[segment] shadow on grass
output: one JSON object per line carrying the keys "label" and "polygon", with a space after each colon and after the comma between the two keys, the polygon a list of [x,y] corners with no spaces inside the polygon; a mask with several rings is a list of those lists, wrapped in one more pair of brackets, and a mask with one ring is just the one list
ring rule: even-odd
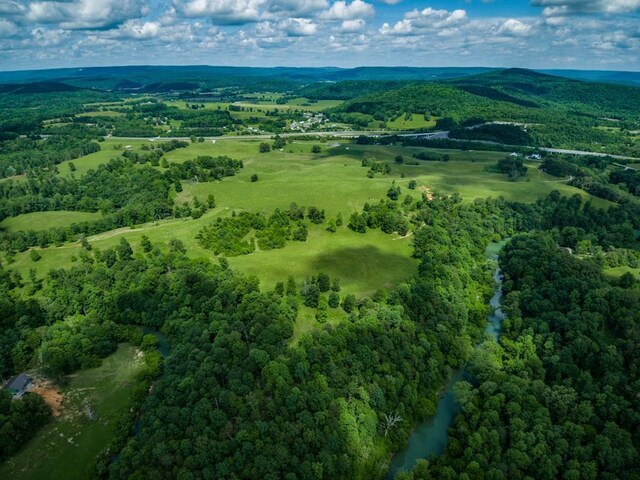
{"label": "shadow on grass", "polygon": [[389,288],[402,280],[411,276],[417,271],[416,261],[407,256],[383,251],[377,247],[372,245],[356,247],[348,247],[323,253],[317,256],[311,264],[314,271],[325,273],[332,277],[337,277],[343,280],[362,284],[372,290],[383,287]]}

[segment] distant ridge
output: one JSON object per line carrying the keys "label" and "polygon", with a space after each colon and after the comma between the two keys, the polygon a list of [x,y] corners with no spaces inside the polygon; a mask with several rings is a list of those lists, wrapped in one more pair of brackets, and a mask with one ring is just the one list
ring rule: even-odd
{"label": "distant ridge", "polygon": [[485,74],[498,73],[502,75],[541,78],[544,74],[591,82],[622,84],[640,87],[640,72],[556,70],[531,70],[518,68],[456,67],[368,67],[344,68],[332,67],[310,68],[277,67],[266,68],[214,66],[115,66],[110,67],[70,68],[61,69],[0,72],[0,84],[14,84],[39,83],[39,91],[66,91],[58,83],[71,87],[123,91],[137,90],[154,92],[161,91],[180,90],[190,84],[189,88],[215,88],[242,85],[252,88],[259,86],[266,89],[285,90],[323,82],[366,81],[442,81],[462,79]]}
{"label": "distant ridge", "polygon": [[84,90],[84,88],[69,85],[61,82],[47,81],[42,81],[42,82],[11,84],[0,84],[0,93],[24,94],[41,93],[70,92]]}

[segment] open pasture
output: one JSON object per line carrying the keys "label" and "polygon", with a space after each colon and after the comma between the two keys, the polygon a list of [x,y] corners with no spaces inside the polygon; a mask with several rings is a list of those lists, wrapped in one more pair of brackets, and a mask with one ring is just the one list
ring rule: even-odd
{"label": "open pasture", "polygon": [[40,231],[58,227],[66,227],[76,223],[87,221],[97,220],[101,217],[100,213],[69,211],[49,211],[45,212],[35,212],[7,218],[0,222],[0,229],[4,229],[8,231],[29,231],[27,230]]}

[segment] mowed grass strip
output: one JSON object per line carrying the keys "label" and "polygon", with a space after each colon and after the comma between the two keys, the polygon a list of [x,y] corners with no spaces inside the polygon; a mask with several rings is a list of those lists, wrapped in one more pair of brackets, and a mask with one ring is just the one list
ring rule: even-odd
{"label": "mowed grass strip", "polygon": [[47,211],[45,212],[35,212],[7,218],[0,222],[0,228],[11,232],[32,230],[37,231],[47,230],[51,228],[60,227],[67,227],[73,224],[88,221],[93,221],[101,218],[102,214],[98,212],[56,211]]}
{"label": "mowed grass strip", "polygon": [[[125,344],[120,346],[116,352],[102,361],[101,366],[81,371],[71,376],[68,385],[61,390],[64,397],[62,413],[45,426],[14,456],[0,466],[0,478],[7,479],[35,480],[48,479],[76,479],[87,478],[88,469],[113,438],[118,420],[130,407],[132,399],[132,391],[131,382],[143,366],[143,358],[135,347]],[[93,421],[89,419],[86,412],[88,406],[97,416]]]}

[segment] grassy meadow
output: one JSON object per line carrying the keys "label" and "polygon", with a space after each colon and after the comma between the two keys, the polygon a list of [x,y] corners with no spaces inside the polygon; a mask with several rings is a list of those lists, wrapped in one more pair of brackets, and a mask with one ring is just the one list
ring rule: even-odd
{"label": "grassy meadow", "polygon": [[[102,361],[100,367],[82,370],[71,376],[68,384],[60,389],[64,399],[60,416],[55,418],[45,426],[14,456],[0,465],[0,478],[7,479],[35,480],[46,479],[74,479],[87,478],[87,469],[113,438],[118,420],[131,404],[131,382],[143,365],[142,353],[134,347],[126,344],[120,346],[116,352]],[[89,419],[86,412],[88,406],[97,415],[93,421]]]}
{"label": "grassy meadow", "polygon": [[48,211],[46,212],[35,212],[7,218],[0,222],[0,228],[9,231],[28,231],[26,230],[40,231],[58,227],[66,227],[76,223],[87,221],[97,220],[101,217],[100,213],[69,211]]}
{"label": "grassy meadow", "polygon": [[435,127],[436,123],[435,119],[427,118],[421,114],[412,114],[409,119],[406,119],[404,115],[399,116],[395,121],[386,123],[388,129],[396,131],[405,130],[411,130],[431,128]]}
{"label": "grassy meadow", "polygon": [[[144,139],[127,140],[107,138],[105,141],[99,143],[101,150],[97,152],[72,160],[60,163],[57,167],[60,176],[67,177],[75,176],[80,177],[86,174],[89,170],[97,168],[100,165],[106,163],[115,158],[119,158],[126,147],[130,147],[134,151],[139,151],[142,145],[153,145],[151,141]],[[75,165],[77,171],[71,172],[70,164]]]}
{"label": "grassy meadow", "polygon": [[616,280],[623,276],[624,274],[629,273],[633,274],[637,279],[640,279],[640,268],[634,268],[623,266],[617,267],[609,268],[604,270],[605,275],[610,279]]}
{"label": "grassy meadow", "polygon": [[[351,213],[361,210],[364,202],[380,202],[393,182],[402,187],[402,196],[409,194],[419,199],[421,192],[461,193],[465,202],[477,198],[502,196],[511,200],[531,202],[557,189],[564,195],[578,194],[605,208],[611,203],[593,197],[555,177],[542,173],[533,162],[526,176],[518,182],[509,181],[506,176],[488,171],[505,153],[408,148],[397,146],[361,146],[346,140],[336,143],[293,140],[280,151],[258,154],[259,140],[227,138],[196,144],[167,153],[166,157],[169,162],[183,162],[201,155],[226,155],[244,162],[244,167],[237,176],[218,182],[203,183],[183,182],[183,191],[175,196],[176,203],[190,202],[196,197],[204,200],[210,194],[216,195],[217,207],[198,219],[171,219],[103,233],[88,238],[95,248],[112,248],[123,236],[136,248],[144,234],[154,243],[166,245],[172,237],[184,242],[191,257],[215,259],[213,253],[202,248],[195,239],[199,231],[218,217],[244,210],[269,214],[276,208],[285,209],[292,203],[324,209],[328,221],[341,213],[346,224],[335,233],[325,232],[326,225],[310,226],[308,242],[302,243],[291,241],[281,250],[257,251],[250,255],[229,259],[232,266],[245,273],[257,276],[268,290],[291,274],[299,284],[321,271],[340,278],[344,293],[354,293],[359,296],[368,295],[381,288],[389,288],[413,274],[417,263],[411,259],[411,237],[399,239],[379,231],[357,234],[346,228]],[[18,253],[12,266],[26,276],[32,267],[42,277],[52,268],[62,268],[73,264],[81,248],[78,241],[40,250],[41,260],[33,262],[27,252]],[[126,141],[109,139],[102,143],[103,150],[74,161],[77,176],[118,155],[125,143],[138,150],[147,140]],[[408,161],[419,151],[450,155],[450,162],[420,162],[416,165],[395,165],[394,158],[400,154]],[[367,168],[360,166],[363,158],[391,164],[391,174],[367,178]],[[9,228],[28,228],[39,221],[19,217],[7,220]],[[40,215],[50,224],[64,217],[69,222],[68,212],[47,212]],[[60,169],[62,175],[71,175],[66,161]],[[315,155],[310,150],[315,143],[321,146],[321,152]],[[412,191],[405,187],[413,179],[419,187]],[[251,174],[257,174],[260,181],[250,182]]]}

